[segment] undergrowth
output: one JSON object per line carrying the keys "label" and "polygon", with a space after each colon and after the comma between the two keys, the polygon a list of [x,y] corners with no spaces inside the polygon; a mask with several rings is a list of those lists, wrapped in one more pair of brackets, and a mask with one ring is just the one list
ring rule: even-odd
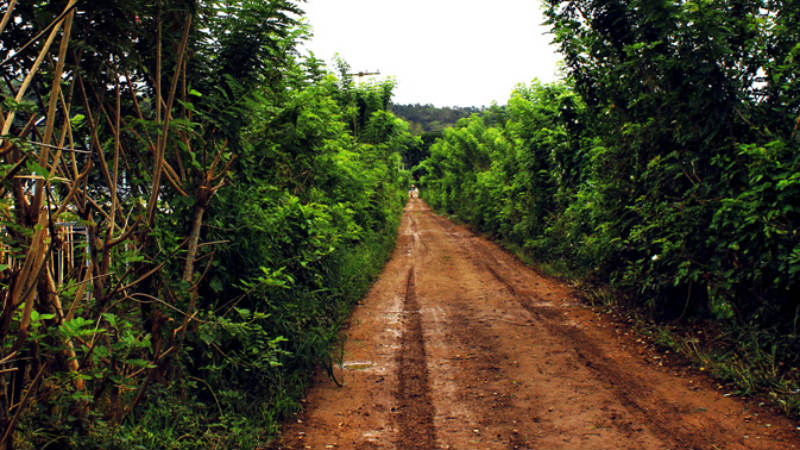
{"label": "undergrowth", "polygon": [[372,234],[354,247],[332,254],[325,271],[326,285],[330,287],[328,297],[336,299],[334,316],[329,318],[333,324],[324,335],[311,332],[291,336],[292,348],[306,350],[288,355],[283,359],[283,363],[268,374],[262,374],[270,379],[272,388],[268,396],[257,399],[245,391],[236,389],[221,390],[216,389],[199,378],[189,377],[182,382],[153,388],[142,406],[127,420],[117,428],[98,420],[95,429],[82,436],[67,437],[55,432],[52,448],[76,448],[114,450],[161,449],[169,450],[254,449],[267,444],[278,435],[282,421],[300,409],[300,402],[315,367],[331,363],[335,358],[333,354],[339,345],[339,329],[349,315],[353,306],[366,292],[379,274],[394,248],[400,212],[387,222],[384,232]]}

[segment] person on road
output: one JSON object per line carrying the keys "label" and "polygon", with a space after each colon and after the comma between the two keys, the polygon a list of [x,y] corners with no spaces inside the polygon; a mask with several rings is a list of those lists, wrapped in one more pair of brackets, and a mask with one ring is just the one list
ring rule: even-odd
{"label": "person on road", "polygon": [[412,184],[410,189],[409,190],[409,199],[414,199],[419,198],[419,191],[417,187],[413,184]]}

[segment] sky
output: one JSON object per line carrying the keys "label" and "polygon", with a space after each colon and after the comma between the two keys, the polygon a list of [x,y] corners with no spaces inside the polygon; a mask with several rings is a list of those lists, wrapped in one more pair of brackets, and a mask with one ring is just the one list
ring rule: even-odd
{"label": "sky", "polygon": [[543,19],[539,0],[309,0],[300,4],[315,36],[304,46],[318,58],[330,63],[337,52],[355,71],[380,71],[379,79],[391,77],[396,80],[393,102],[398,104],[415,103],[443,106],[488,106],[494,101],[501,105],[506,103],[514,87],[520,83],[527,83],[537,77],[542,83],[557,80],[557,62],[560,58],[555,47],[550,44],[552,37],[542,25]]}

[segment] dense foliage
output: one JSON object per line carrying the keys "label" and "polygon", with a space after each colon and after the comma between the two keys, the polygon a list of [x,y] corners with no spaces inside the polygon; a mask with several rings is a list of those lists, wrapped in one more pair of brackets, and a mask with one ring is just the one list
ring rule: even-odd
{"label": "dense foliage", "polygon": [[392,247],[408,177],[399,156],[416,142],[405,123],[387,111],[393,85],[388,82],[355,86],[350,79],[329,74],[314,59],[300,59],[294,48],[305,35],[298,6],[289,0],[260,1],[186,0],[80,2],[68,1],[5,2],[0,9],[2,41],[1,138],[0,235],[0,449],[25,448],[253,448],[273,433],[280,416],[292,410],[311,369],[330,363],[338,327],[351,304],[364,292]]}
{"label": "dense foliage", "polygon": [[504,113],[462,120],[431,148],[431,157],[422,164],[422,195],[434,206],[454,214],[536,258],[593,281],[609,284],[650,310],[658,318],[710,317],[734,325],[756,325],[783,337],[784,357],[795,359],[800,308],[800,109],[799,10],[790,2],[717,0],[677,2],[645,1],[547,0],[546,16],[565,59],[568,82],[524,87],[515,90]]}

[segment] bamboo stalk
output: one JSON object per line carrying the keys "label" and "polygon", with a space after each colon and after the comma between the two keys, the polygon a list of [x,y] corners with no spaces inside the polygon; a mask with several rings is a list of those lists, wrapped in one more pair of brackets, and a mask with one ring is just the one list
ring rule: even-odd
{"label": "bamboo stalk", "polygon": [[4,31],[10,19],[16,4],[18,0],[10,0],[8,4],[7,9],[3,17],[2,21],[0,21],[0,35]]}
{"label": "bamboo stalk", "polygon": [[[15,97],[15,102],[21,102],[34,77],[38,71],[56,36],[60,28],[60,23],[54,26],[44,45],[40,51],[32,67],[26,76]],[[7,135],[15,116],[15,111],[11,110],[8,114],[3,125],[0,135]],[[64,11],[69,11],[74,7],[78,0],[71,0]],[[0,146],[4,142],[0,137]]]}
{"label": "bamboo stalk", "polygon": [[117,193],[118,187],[120,148],[121,143],[120,134],[121,108],[121,96],[119,80],[119,69],[115,70],[116,76],[115,91],[116,95],[115,122],[113,130],[114,138],[114,155],[112,172],[113,176],[113,180],[111,186],[111,195],[112,199],[111,214],[112,219],[109,224],[106,240],[106,246],[112,239],[116,223],[115,219],[118,202]]}
{"label": "bamboo stalk", "polygon": [[[192,21],[192,16],[188,14],[185,25],[182,38],[178,52],[178,59],[172,79],[169,96],[166,106],[166,116],[163,124],[162,131],[157,142],[159,146],[157,150],[150,200],[148,204],[148,224],[152,226],[155,218],[155,214],[160,186],[160,181],[162,169],[162,162],[165,153],[167,140],[167,135],[169,128],[171,116],[170,112],[173,106],[180,74],[180,68],[186,53],[187,44]],[[160,102],[159,97],[155,101]]]}

